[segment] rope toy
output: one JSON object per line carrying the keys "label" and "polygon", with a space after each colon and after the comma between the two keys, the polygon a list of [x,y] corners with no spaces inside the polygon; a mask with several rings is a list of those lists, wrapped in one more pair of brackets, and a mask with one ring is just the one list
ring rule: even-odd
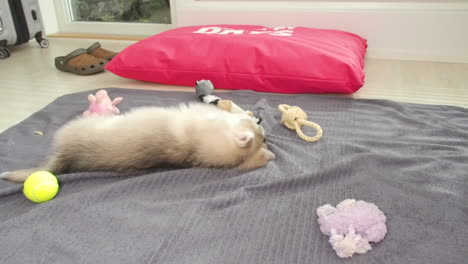
{"label": "rope toy", "polygon": [[[300,138],[308,142],[315,142],[319,140],[322,136],[322,131],[321,127],[317,124],[313,122],[307,120],[307,114],[299,107],[295,106],[291,106],[284,104],[282,104],[277,107],[282,113],[281,123],[285,125],[288,128],[296,131]],[[315,136],[311,137],[304,134],[300,128],[305,125],[314,128],[317,132]]]}

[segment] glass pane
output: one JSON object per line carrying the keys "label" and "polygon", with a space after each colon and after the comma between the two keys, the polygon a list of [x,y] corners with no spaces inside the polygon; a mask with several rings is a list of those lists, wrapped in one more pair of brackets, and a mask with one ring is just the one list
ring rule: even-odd
{"label": "glass pane", "polygon": [[73,21],[86,21],[109,22],[125,22],[148,23],[171,24],[170,0],[69,0],[70,4]]}

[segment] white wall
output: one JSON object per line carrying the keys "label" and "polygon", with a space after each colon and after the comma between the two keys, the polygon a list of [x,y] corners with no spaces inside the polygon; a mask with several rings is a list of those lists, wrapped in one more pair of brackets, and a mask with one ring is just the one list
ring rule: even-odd
{"label": "white wall", "polygon": [[54,2],[50,0],[39,0],[40,10],[41,8],[41,13],[44,25],[44,29],[46,34],[50,34],[55,33],[59,31],[58,23],[57,22],[57,18],[54,6]]}
{"label": "white wall", "polygon": [[464,0],[448,1],[439,0],[425,1],[421,0],[403,1],[365,1],[361,2],[345,0],[341,2],[304,0],[298,1],[266,1],[234,1],[212,0],[178,0],[175,4],[178,26],[224,23],[257,24],[268,26],[302,26],[339,29],[356,33],[367,39],[369,44],[368,56],[376,58],[430,60],[454,62],[468,62],[468,1]]}
{"label": "white wall", "polygon": [[[259,0],[255,1],[243,0],[232,1],[218,0],[171,0],[174,26],[180,26],[210,24],[259,24],[267,26],[301,26],[338,29],[356,33],[367,39],[369,46],[367,56],[377,58],[444,61],[449,62],[463,62],[468,63],[468,0],[362,0],[358,1],[348,0],[323,1],[317,0]],[[53,4],[64,0],[39,0],[47,34],[55,33],[61,29],[67,28],[57,22],[57,15]],[[111,33],[108,29],[104,33]],[[119,34],[118,31],[111,34]],[[92,29],[97,30],[99,26]]]}

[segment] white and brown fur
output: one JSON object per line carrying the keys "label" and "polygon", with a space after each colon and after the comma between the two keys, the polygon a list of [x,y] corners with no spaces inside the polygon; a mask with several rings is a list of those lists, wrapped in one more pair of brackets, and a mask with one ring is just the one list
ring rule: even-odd
{"label": "white and brown fur", "polygon": [[11,181],[22,182],[34,171],[43,170],[49,171],[57,175],[65,173],[88,171],[114,171],[121,172],[134,171],[155,168],[163,166],[187,166],[250,169],[262,167],[270,160],[274,159],[275,155],[267,149],[265,142],[265,133],[262,127],[256,123],[256,119],[246,114],[234,114],[220,109],[213,105],[198,103],[192,104],[166,108],[162,107],[152,107],[136,108],[126,114],[113,116],[99,116],[79,117],[69,122],[58,130],[54,138],[54,153],[41,167],[3,173],[0,177]]}

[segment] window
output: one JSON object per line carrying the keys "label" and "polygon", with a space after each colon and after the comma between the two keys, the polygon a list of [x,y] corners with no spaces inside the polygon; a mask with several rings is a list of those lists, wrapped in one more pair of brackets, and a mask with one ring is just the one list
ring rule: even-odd
{"label": "window", "polygon": [[98,35],[139,35],[146,36],[155,34],[172,28],[173,18],[173,11],[171,8],[173,0],[54,0],[55,12],[57,19],[57,25],[59,33],[78,33]]}
{"label": "window", "polygon": [[171,24],[170,4],[169,0],[134,0],[130,1],[126,0],[70,0],[70,7],[73,21],[88,21],[111,22],[125,22],[148,23]]}

